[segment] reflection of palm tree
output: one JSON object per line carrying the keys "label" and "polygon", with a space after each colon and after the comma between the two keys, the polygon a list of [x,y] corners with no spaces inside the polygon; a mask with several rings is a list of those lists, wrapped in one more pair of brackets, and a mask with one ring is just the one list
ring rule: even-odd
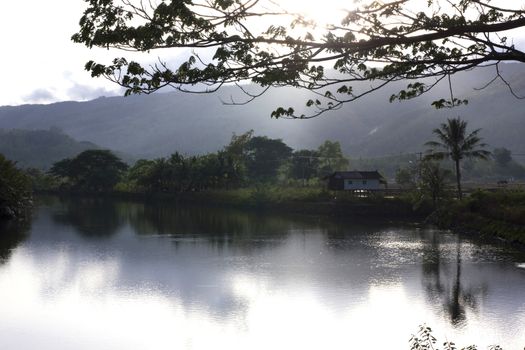
{"label": "reflection of palm tree", "polygon": [[454,160],[458,193],[458,198],[462,200],[461,180],[460,161],[465,158],[474,158],[487,159],[491,152],[481,149],[477,149],[478,147],[483,148],[486,144],[480,143],[482,139],[478,137],[479,129],[475,130],[466,136],[467,122],[462,120],[459,118],[448,119],[446,123],[442,123],[440,128],[434,129],[433,133],[438,137],[439,141],[429,141],[425,145],[443,150],[441,151],[430,150],[430,154],[425,158],[429,159],[440,160],[448,158]]}
{"label": "reflection of palm tree", "polygon": [[460,243],[458,238],[457,246],[456,267],[456,278],[452,290],[452,296],[450,300],[448,300],[447,306],[448,312],[450,316],[452,324],[455,326],[457,326],[464,322],[466,318],[464,305],[462,305],[463,293],[461,286],[461,250]]}
{"label": "reflection of palm tree", "polygon": [[433,301],[439,301],[444,292],[445,288],[441,280],[441,256],[439,236],[435,234],[432,234],[430,246],[424,249],[422,263],[423,274],[426,278],[428,283],[426,289],[430,299]]}
{"label": "reflection of palm tree", "polygon": [[423,257],[423,274],[425,277],[426,291],[431,302],[443,305],[445,313],[450,319],[451,324],[455,327],[461,327],[466,321],[466,309],[477,310],[478,300],[484,289],[480,289],[475,292],[471,290],[466,290],[462,283],[462,271],[461,240],[457,237],[456,250],[456,264],[455,275],[451,286],[445,283],[442,278],[446,278],[446,274],[442,274],[441,271],[444,267],[442,264],[442,250],[437,234],[433,234],[432,240],[429,249],[425,249]]}

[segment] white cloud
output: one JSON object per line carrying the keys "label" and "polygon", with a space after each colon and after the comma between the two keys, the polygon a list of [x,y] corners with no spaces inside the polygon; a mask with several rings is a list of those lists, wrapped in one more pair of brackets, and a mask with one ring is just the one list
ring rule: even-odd
{"label": "white cloud", "polygon": [[89,100],[97,98],[103,96],[107,96],[121,95],[124,93],[120,93],[113,89],[108,89],[104,87],[95,87],[88,85],[79,84],[75,84],[67,90],[67,95],[70,99],[75,100]]}
{"label": "white cloud", "polygon": [[53,92],[47,89],[41,89],[41,88],[35,90],[22,98],[28,103],[47,103],[52,102],[56,100],[56,97]]}

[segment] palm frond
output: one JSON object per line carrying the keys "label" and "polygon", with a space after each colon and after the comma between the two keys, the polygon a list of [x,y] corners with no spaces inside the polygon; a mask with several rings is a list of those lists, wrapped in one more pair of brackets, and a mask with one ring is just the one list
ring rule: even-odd
{"label": "palm frond", "polygon": [[423,144],[426,146],[436,148],[446,148],[446,145],[443,144],[439,142],[435,141],[430,141]]}
{"label": "palm frond", "polygon": [[445,152],[433,152],[425,155],[424,160],[442,160],[447,158],[450,156],[449,153]]}
{"label": "palm frond", "polygon": [[467,158],[477,158],[485,160],[489,159],[489,157],[493,154],[489,151],[485,150],[473,150],[475,151],[465,152],[464,156]]}

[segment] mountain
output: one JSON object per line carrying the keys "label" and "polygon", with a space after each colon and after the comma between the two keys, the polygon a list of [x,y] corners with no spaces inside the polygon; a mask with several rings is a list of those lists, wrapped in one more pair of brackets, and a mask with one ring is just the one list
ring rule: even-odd
{"label": "mountain", "polygon": [[[505,147],[516,153],[525,153],[525,145],[521,136],[525,134],[525,101],[513,97],[505,83],[498,81],[479,91],[472,87],[481,87],[494,78],[494,69],[484,68],[452,76],[454,97],[469,98],[468,106],[436,111],[429,105],[433,100],[449,96],[448,82],[443,81],[427,95],[409,101],[388,103],[389,96],[408,84],[399,82],[389,88],[376,92],[336,110],[313,119],[301,120],[270,119],[270,112],[277,107],[302,106],[311,95],[308,91],[288,88],[270,90],[261,97],[246,105],[226,105],[221,101],[242,101],[238,88],[226,87],[220,90],[220,94],[188,94],[173,92],[138,96],[101,98],[86,102],[64,102],[47,105],[0,106],[0,129],[48,129],[56,126],[75,139],[87,140],[100,146],[136,156],[149,158],[167,155],[176,151],[188,154],[199,154],[217,150],[228,143],[233,133],[239,134],[251,129],[257,134],[282,139],[293,148],[315,148],[327,139],[340,141],[347,155],[366,157],[424,151],[424,143],[432,138],[432,130],[447,118],[459,115],[468,121],[471,128],[482,128],[481,135],[490,148]],[[502,65],[501,72],[517,93],[525,94],[525,65],[519,64]]]}
{"label": "mountain", "polygon": [[92,149],[98,149],[100,147],[90,142],[79,142],[66,135],[60,130],[56,128],[48,130],[4,130],[0,129],[0,153],[4,155],[9,159],[17,161],[17,165],[23,168],[29,167],[45,169],[49,168],[53,163],[62,159],[73,157],[85,150]]}

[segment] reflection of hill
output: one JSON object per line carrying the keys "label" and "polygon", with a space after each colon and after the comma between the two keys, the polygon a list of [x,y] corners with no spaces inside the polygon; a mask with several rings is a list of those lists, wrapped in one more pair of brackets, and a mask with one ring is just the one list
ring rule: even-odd
{"label": "reflection of hill", "polygon": [[0,221],[0,264],[7,262],[13,250],[21,243],[27,239],[30,228],[30,222],[8,222]]}

